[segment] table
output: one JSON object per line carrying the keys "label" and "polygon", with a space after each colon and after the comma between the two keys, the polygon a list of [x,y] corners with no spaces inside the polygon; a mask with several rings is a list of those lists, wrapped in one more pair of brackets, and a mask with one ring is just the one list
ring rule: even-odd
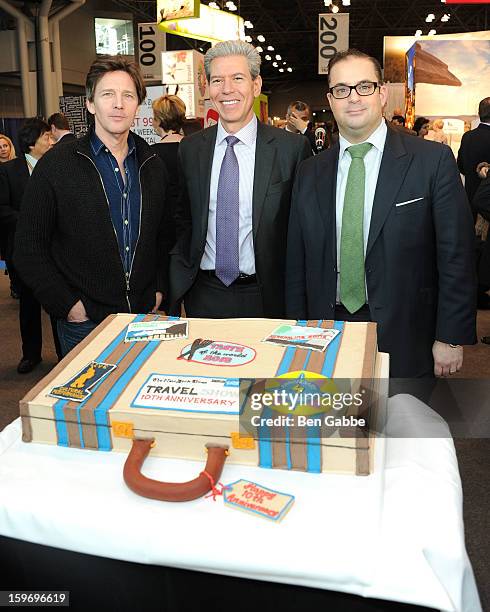
{"label": "table", "polygon": [[[447,611],[479,612],[481,608],[472,570],[464,545],[461,484],[452,440],[444,422],[424,404],[404,394],[389,399],[387,439],[379,439],[376,449],[378,466],[385,465],[369,477],[300,473],[227,465],[221,479],[225,483],[245,478],[296,496],[295,504],[283,521],[277,524],[224,507],[222,500],[202,499],[183,504],[171,504],[140,498],[127,489],[122,480],[123,455],[24,443],[20,442],[20,420],[14,421],[0,435],[0,534],[6,537],[102,557],[333,591],[414,604]],[[190,461],[148,458],[144,472],[152,478],[183,480],[193,477],[202,467]],[[392,437],[411,430],[429,432],[432,438]]]}

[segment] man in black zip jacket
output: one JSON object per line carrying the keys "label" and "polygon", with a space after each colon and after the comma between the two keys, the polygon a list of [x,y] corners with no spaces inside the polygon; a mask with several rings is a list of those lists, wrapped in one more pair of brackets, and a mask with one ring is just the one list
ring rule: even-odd
{"label": "man in black zip jacket", "polygon": [[100,58],[92,64],[86,79],[87,108],[94,117],[95,125],[86,136],[49,152],[36,167],[24,195],[17,228],[14,256],[14,262],[22,277],[48,312],[58,318],[58,330],[63,355],[75,346],[109,314],[120,312],[146,312],[158,310],[167,287],[167,271],[170,234],[165,203],[166,170],[163,163],[143,140],[129,131],[136,113],[146,94],[144,83],[137,65],[120,56],[113,58]]}

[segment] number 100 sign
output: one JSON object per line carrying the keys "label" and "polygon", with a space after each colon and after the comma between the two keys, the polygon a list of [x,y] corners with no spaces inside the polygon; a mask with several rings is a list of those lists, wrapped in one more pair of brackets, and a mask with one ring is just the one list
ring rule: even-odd
{"label": "number 100 sign", "polygon": [[162,80],[162,52],[166,50],[166,35],[159,30],[156,23],[138,23],[138,58],[141,70],[145,81],[158,81],[160,84]]}

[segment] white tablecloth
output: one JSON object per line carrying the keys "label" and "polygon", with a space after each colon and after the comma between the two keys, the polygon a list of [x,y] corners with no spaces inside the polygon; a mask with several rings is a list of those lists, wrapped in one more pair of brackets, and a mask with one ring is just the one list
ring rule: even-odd
{"label": "white tablecloth", "polygon": [[[462,516],[462,490],[453,444],[444,422],[416,399],[400,395],[389,400],[389,431],[413,422],[415,428],[447,433],[447,438],[389,438],[377,444],[377,470],[369,477],[322,475],[226,465],[221,479],[225,484],[243,478],[296,496],[295,504],[282,522],[278,524],[225,507],[221,498],[174,504],[140,498],[127,489],[121,478],[125,455],[21,443],[19,419],[0,432],[0,534],[44,545],[118,559],[326,589],[423,605],[446,611],[477,612],[481,610],[472,569],[465,550]],[[193,462],[151,458],[145,462],[145,474],[156,479],[181,481],[194,477],[203,467]]]}

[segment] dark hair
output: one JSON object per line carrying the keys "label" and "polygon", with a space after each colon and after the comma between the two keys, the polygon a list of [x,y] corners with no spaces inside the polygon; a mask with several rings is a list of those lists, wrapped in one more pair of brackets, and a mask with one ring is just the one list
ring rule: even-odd
{"label": "dark hair", "polygon": [[178,96],[170,95],[165,95],[153,101],[152,107],[155,120],[163,130],[167,132],[171,130],[178,132],[182,129],[185,119],[186,107],[184,102]]}
{"label": "dark hair", "polygon": [[428,119],[424,117],[418,117],[415,121],[413,126],[413,130],[418,134],[423,126],[424,125],[429,123],[429,119]]}
{"label": "dark hair", "polygon": [[372,62],[376,75],[377,81],[380,86],[383,82],[382,71],[380,64],[377,59],[355,48],[351,48],[346,51],[337,52],[329,62],[327,78],[329,87],[331,86],[330,77],[331,72],[334,66],[342,61],[352,57],[354,58],[367,59]]}
{"label": "dark hair", "polygon": [[393,115],[392,120],[390,121],[395,122],[404,125],[405,121],[405,118],[401,115]]}
{"label": "dark hair", "polygon": [[93,62],[89,69],[86,79],[86,96],[89,102],[93,102],[96,85],[104,75],[111,72],[122,71],[128,73],[132,80],[135,86],[138,98],[138,103],[141,104],[144,100],[146,96],[146,89],[142,75],[139,66],[134,62],[129,60],[123,56],[118,55],[116,56],[102,56]]}
{"label": "dark hair", "polygon": [[486,122],[486,123],[490,122],[490,97],[489,97],[482,99],[479,104],[479,113],[480,121],[482,122]]}
{"label": "dark hair", "polygon": [[54,113],[49,117],[47,122],[50,127],[54,125],[56,129],[63,130],[69,130],[70,128],[68,120],[63,113]]}
{"label": "dark hair", "polygon": [[287,116],[291,114],[294,110],[303,111],[307,111],[309,116],[311,116],[311,110],[308,104],[304,102],[298,100],[290,103],[287,109],[287,113],[286,114]]}
{"label": "dark hair", "polygon": [[18,133],[18,138],[20,149],[23,154],[30,154],[30,148],[34,146],[39,137],[46,132],[50,132],[50,126],[42,119],[38,117],[31,118],[28,118],[23,124]]}

